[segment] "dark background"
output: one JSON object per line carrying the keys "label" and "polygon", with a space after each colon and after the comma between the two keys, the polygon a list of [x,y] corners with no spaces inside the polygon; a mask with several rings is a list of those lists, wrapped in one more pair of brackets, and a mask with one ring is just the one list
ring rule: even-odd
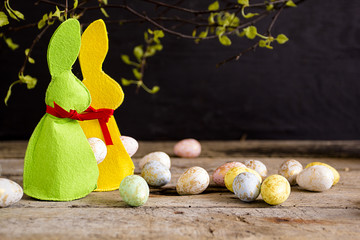
{"label": "dark background", "polygon": [[[145,75],[145,81],[148,86],[159,85],[161,89],[156,95],[150,95],[141,90],[137,94],[134,86],[124,87],[125,101],[115,113],[121,134],[131,136],[139,140],[175,140],[188,137],[203,139],[239,139],[245,136],[250,139],[360,139],[360,3],[356,0],[341,1],[335,0],[307,0],[296,8],[287,10],[282,13],[273,31],[274,35],[284,33],[291,40],[284,45],[274,44],[274,50],[258,49],[253,53],[245,55],[237,62],[229,63],[220,68],[215,68],[216,63],[250,46],[251,42],[233,40],[233,47],[222,47],[217,40],[204,42],[197,45],[192,41],[179,39],[168,35],[162,40],[165,49],[149,60]],[[34,50],[35,65],[28,65],[26,73],[38,78],[38,85],[34,90],[27,90],[25,85],[15,85],[8,107],[1,103],[0,110],[0,140],[28,139],[36,125],[45,112],[44,95],[50,80],[46,60],[46,47],[53,30],[46,34]],[[124,53],[130,54],[134,46],[142,43],[143,32],[148,26],[131,24],[123,26],[108,25],[109,39],[109,52],[103,67],[104,71],[119,82],[122,77],[131,78],[131,69],[121,61],[120,55]],[[0,64],[1,79],[0,95],[3,100],[11,82],[16,80],[17,73],[23,63],[24,49],[29,47],[37,32],[33,28],[11,36],[21,47],[13,53],[1,41],[0,50]],[[33,7],[33,1],[12,1],[13,8],[23,12],[28,22],[34,22],[48,10],[48,6]],[[74,72],[81,80],[81,73],[77,64],[74,68]]]}

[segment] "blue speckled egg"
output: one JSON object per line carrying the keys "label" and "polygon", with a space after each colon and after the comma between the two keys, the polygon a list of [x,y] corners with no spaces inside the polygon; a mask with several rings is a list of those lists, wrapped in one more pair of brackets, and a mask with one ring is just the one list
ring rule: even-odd
{"label": "blue speckled egg", "polygon": [[246,202],[250,202],[255,200],[258,196],[260,193],[260,189],[261,183],[258,177],[254,174],[250,172],[243,172],[236,176],[233,182],[233,189],[236,196],[241,200]]}
{"label": "blue speckled egg", "polygon": [[165,185],[170,182],[171,178],[171,173],[169,169],[164,165],[161,162],[152,160],[152,161],[147,162],[143,167],[142,172],[141,170],[141,175],[146,181],[150,186],[156,187],[160,187]]}
{"label": "blue speckled egg", "polygon": [[144,204],[147,202],[149,195],[149,188],[147,183],[142,177],[135,175],[131,175],[126,177],[122,180],[122,181],[119,188],[120,196],[121,196],[123,201],[127,203],[128,205],[136,207]]}

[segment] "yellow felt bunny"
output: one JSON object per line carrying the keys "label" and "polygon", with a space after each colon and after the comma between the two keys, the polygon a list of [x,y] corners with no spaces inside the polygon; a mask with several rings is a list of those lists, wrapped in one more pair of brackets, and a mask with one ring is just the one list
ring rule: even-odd
{"label": "yellow felt bunny", "polygon": [[[106,27],[104,22],[100,19],[90,24],[82,35],[80,52],[79,56],[79,60],[84,80],[83,83],[90,92],[92,100],[91,107],[95,109],[112,109],[114,110],[120,106],[124,98],[124,94],[119,84],[102,71],[102,64],[108,51],[108,40]],[[104,129],[104,123],[99,122],[99,120],[92,120],[79,122],[87,138],[94,137],[100,138],[107,143],[107,154],[105,160],[98,165],[100,173],[96,191],[110,191],[118,189],[123,178],[134,173],[134,165],[130,157],[126,151],[120,139],[120,133],[117,125],[114,116],[111,116]],[[106,129],[110,135],[106,137]]]}

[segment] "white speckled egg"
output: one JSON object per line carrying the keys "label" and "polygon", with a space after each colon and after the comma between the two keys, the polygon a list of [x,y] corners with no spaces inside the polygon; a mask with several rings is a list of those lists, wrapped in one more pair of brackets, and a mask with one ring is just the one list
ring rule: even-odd
{"label": "white speckled egg", "polygon": [[142,169],[144,165],[148,162],[153,160],[161,162],[161,163],[169,169],[170,169],[171,165],[171,161],[170,158],[165,152],[157,151],[158,152],[153,152],[146,155],[140,160],[139,165],[140,169]]}
{"label": "white speckled egg", "polygon": [[321,165],[315,165],[304,169],[303,171],[299,173],[296,179],[297,184],[302,188],[306,190],[313,191],[324,191],[330,189],[333,184],[334,178],[334,176],[332,172],[328,167]]}
{"label": "white speckled egg", "polygon": [[236,196],[241,200],[246,202],[250,202],[256,200],[260,193],[260,189],[261,183],[256,175],[252,173],[248,172],[243,172],[236,176],[233,182],[233,189]]}
{"label": "white speckled egg", "polygon": [[261,177],[255,170],[245,167],[235,167],[231,169],[225,174],[224,180],[225,184],[225,185],[228,190],[234,193],[232,185],[234,180],[237,175],[243,172],[250,172],[254,174],[258,177],[259,181],[262,182],[262,178]]}
{"label": "white speckled egg", "polygon": [[199,156],[201,152],[201,146],[200,142],[194,139],[183,139],[175,144],[174,149],[174,154],[177,156],[184,158],[194,158]]}
{"label": "white speckled egg", "polygon": [[131,158],[137,151],[139,146],[137,141],[133,138],[128,136],[120,136],[120,139],[126,151],[129,155]]}
{"label": "white speckled egg", "polygon": [[286,201],[290,195],[291,191],[291,188],[289,183],[286,178],[280,175],[275,174],[266,178],[263,182],[261,186],[261,195],[264,201],[269,204],[272,205],[277,205],[282,203]]}
{"label": "white speckled egg", "polygon": [[303,170],[303,167],[301,163],[296,160],[292,159],[286,161],[281,165],[279,170],[278,173],[283,176],[288,180],[291,185],[295,185],[296,183],[296,178],[299,173]]}
{"label": "white speckled egg", "polygon": [[13,181],[4,178],[0,178],[0,207],[7,207],[17,202],[21,199],[23,195],[23,191],[20,185]]}
{"label": "white speckled egg", "polygon": [[244,163],[246,167],[254,170],[259,173],[263,180],[266,178],[267,174],[267,167],[261,161],[257,160],[246,160]]}
{"label": "white speckled egg", "polygon": [[128,205],[136,207],[140,206],[146,203],[148,199],[149,195],[149,189],[148,185],[145,180],[141,177],[136,175],[131,175],[126,177],[122,180],[122,181],[119,188],[120,196],[121,196],[123,201],[127,203]]}
{"label": "white speckled egg", "polygon": [[335,185],[339,182],[340,178],[340,174],[339,173],[336,169],[329,165],[325,163],[319,162],[311,162],[313,163],[309,163],[305,168],[307,168],[311,166],[318,165],[322,165],[327,167],[332,171],[334,176],[334,180],[333,185]]}
{"label": "white speckled egg", "polygon": [[107,154],[107,149],[106,145],[101,139],[94,137],[90,138],[88,138],[88,141],[92,150],[93,150],[97,163],[100,164],[105,158]]}
{"label": "white speckled egg", "polygon": [[231,169],[235,167],[246,167],[243,163],[239,162],[228,162],[218,167],[214,172],[212,176],[213,178],[214,183],[217,185],[225,187],[225,185],[224,178],[226,173]]}
{"label": "white speckled egg", "polygon": [[200,167],[195,166],[190,168],[183,173],[179,178],[177,182],[176,189],[178,193],[178,194],[182,195],[193,194],[199,194],[201,193],[208,187],[210,179],[208,174],[206,170]]}
{"label": "white speckled egg", "polygon": [[141,172],[141,176],[145,179],[148,184],[149,185],[155,187],[160,187],[165,185],[170,182],[171,178],[171,173],[169,169],[161,163],[162,162],[152,160],[152,161],[147,162],[143,167]]}

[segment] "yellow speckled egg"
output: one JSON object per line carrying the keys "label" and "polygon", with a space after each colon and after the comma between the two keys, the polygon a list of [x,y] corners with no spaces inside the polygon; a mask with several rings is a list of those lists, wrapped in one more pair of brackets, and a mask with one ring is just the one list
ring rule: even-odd
{"label": "yellow speckled egg", "polygon": [[141,177],[136,175],[130,175],[126,177],[122,180],[122,181],[119,188],[120,196],[121,196],[123,201],[127,203],[128,205],[136,207],[140,206],[146,203],[148,199],[149,195],[149,189],[148,185],[145,180]]}
{"label": "yellow speckled egg", "polygon": [[190,168],[183,173],[179,178],[177,182],[176,189],[178,193],[178,194],[182,195],[195,194],[199,194],[203,192],[208,187],[210,179],[208,174],[206,170],[200,167],[195,166]]}
{"label": "yellow speckled egg", "polygon": [[17,202],[21,199],[23,195],[23,191],[20,185],[15,182],[8,179],[2,178],[0,178],[0,207],[7,207]]}
{"label": "yellow speckled egg", "polygon": [[231,169],[235,167],[246,167],[243,163],[239,162],[228,162],[218,167],[214,172],[212,176],[213,178],[214,183],[217,185],[225,187],[225,185],[224,178],[226,173]]}
{"label": "yellow speckled egg", "polygon": [[120,136],[120,139],[126,151],[131,158],[137,151],[139,146],[137,141],[133,138],[128,136]]}
{"label": "yellow speckled egg", "polygon": [[313,163],[309,163],[305,168],[307,168],[311,166],[318,165],[322,165],[328,167],[332,172],[334,176],[333,185],[334,185],[338,183],[340,179],[340,175],[336,169],[329,165],[325,163],[319,162],[311,162]]}
{"label": "yellow speckled egg", "polygon": [[311,191],[324,191],[330,189],[333,184],[334,178],[333,172],[327,167],[323,165],[314,165],[304,169],[303,171],[299,173],[296,180],[298,185],[302,188]]}
{"label": "yellow speckled egg", "polygon": [[295,185],[296,183],[296,178],[299,173],[303,170],[303,167],[301,163],[296,160],[292,159],[286,161],[281,165],[279,170],[278,173],[283,176],[288,180],[291,185]]}
{"label": "yellow speckled egg", "polygon": [[169,156],[165,152],[157,151],[156,152],[152,152],[146,155],[139,161],[139,165],[140,169],[142,169],[144,165],[148,162],[153,160],[161,162],[161,163],[169,169],[170,169],[171,165],[171,161]]}
{"label": "yellow speckled egg", "polygon": [[199,156],[201,152],[201,146],[200,142],[195,139],[189,138],[191,139],[184,139],[175,144],[174,149],[174,154],[177,156],[184,158],[194,158]]}
{"label": "yellow speckled egg", "polygon": [[246,167],[254,170],[259,173],[259,174],[262,178],[263,181],[266,178],[267,174],[267,167],[261,161],[257,160],[246,160],[244,163]]}
{"label": "yellow speckled egg", "polygon": [[232,187],[233,183],[234,180],[237,175],[243,172],[250,172],[256,175],[261,183],[262,182],[262,178],[261,177],[255,170],[247,168],[248,167],[235,167],[231,169],[225,174],[224,180],[226,188],[232,192],[234,192]]}
{"label": "yellow speckled egg", "polygon": [[152,160],[152,161],[147,162],[143,167],[142,172],[141,170],[141,175],[146,181],[150,186],[156,187],[160,187],[165,185],[170,182],[171,178],[171,173],[169,169],[161,163],[162,162]]}
{"label": "yellow speckled egg", "polygon": [[261,195],[264,201],[269,204],[272,205],[277,205],[282,203],[286,201],[290,195],[291,189],[290,185],[287,179],[284,177],[280,175],[275,174],[270,176],[265,179],[261,186]]}

